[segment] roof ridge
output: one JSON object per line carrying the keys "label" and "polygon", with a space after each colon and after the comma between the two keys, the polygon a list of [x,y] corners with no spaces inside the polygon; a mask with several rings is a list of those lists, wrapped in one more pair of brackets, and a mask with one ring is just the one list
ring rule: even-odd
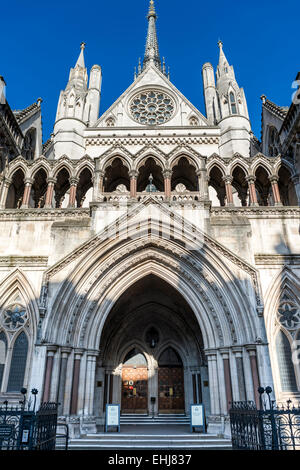
{"label": "roof ridge", "polygon": [[13,110],[14,116],[15,114],[16,119],[19,124],[26,118],[34,111],[38,110],[40,107],[38,103],[35,102],[23,109],[15,110]]}

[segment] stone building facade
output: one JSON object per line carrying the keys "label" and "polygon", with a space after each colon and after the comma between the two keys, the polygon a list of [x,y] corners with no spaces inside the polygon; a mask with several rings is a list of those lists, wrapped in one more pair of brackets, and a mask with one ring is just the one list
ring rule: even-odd
{"label": "stone building facade", "polygon": [[206,116],[193,106],[172,83],[158,48],[155,6],[151,0],[148,15],[148,29],[144,61],[138,65],[133,83],[106,112],[99,117],[102,72],[100,66],[94,64],[88,77],[84,59],[84,44],[66,87],[60,94],[53,134],[43,146],[41,135],[41,100],[22,111],[12,111],[3,94],[5,83],[1,76],[0,144],[1,158],[0,226],[0,400],[20,401],[20,387],[39,389],[39,400],[60,402],[60,417],[68,422],[74,432],[94,431],[103,422],[106,403],[120,403],[123,413],[148,413],[155,397],[154,413],[189,413],[190,403],[204,402],[210,432],[221,432],[227,426],[229,402],[233,400],[258,400],[257,387],[272,385],[277,400],[300,399],[300,367],[295,359],[297,344],[300,339],[300,242],[299,237],[300,109],[298,93],[289,107],[280,107],[262,96],[262,128],[261,141],[252,134],[244,90],[240,88],[219,41],[220,55],[216,73],[209,62],[202,69]]}

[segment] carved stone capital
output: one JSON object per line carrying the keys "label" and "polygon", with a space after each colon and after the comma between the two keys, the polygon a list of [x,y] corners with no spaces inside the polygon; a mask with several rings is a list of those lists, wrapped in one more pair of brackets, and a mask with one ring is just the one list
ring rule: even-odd
{"label": "carved stone capital", "polygon": [[231,184],[233,180],[233,177],[229,175],[226,175],[222,178],[226,185],[227,184]]}
{"label": "carved stone capital", "polygon": [[273,184],[274,183],[278,183],[279,179],[280,178],[276,175],[272,175],[269,177],[269,181]]}

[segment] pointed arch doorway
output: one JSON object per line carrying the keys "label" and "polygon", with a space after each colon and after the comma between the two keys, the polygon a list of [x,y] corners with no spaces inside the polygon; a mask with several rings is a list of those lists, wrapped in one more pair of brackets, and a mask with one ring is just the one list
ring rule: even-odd
{"label": "pointed arch doorway", "polygon": [[121,408],[123,414],[129,413],[133,413],[137,414],[142,413],[147,413],[148,409],[148,374],[147,361],[144,355],[138,349],[134,348],[125,357],[122,368],[122,385]]}
{"label": "pointed arch doorway", "polygon": [[182,361],[178,353],[172,348],[168,346],[161,354],[158,360],[158,412],[162,414],[172,413],[184,413],[185,409],[184,396],[184,374]]}
{"label": "pointed arch doorway", "polygon": [[[203,338],[198,322],[188,303],[179,292],[164,280],[151,273],[137,281],[119,297],[112,308],[103,329],[100,346],[102,356],[99,361],[97,381],[105,377],[103,390],[99,388],[98,402],[104,411],[106,403],[121,403],[121,414],[181,414],[188,414],[190,404],[194,402],[193,389],[193,377],[196,372],[199,376],[199,387],[206,387],[203,380],[207,380],[208,370],[206,359],[203,350]],[[209,407],[209,391],[208,386],[204,391],[205,404]],[[105,384],[109,384],[107,391]]]}

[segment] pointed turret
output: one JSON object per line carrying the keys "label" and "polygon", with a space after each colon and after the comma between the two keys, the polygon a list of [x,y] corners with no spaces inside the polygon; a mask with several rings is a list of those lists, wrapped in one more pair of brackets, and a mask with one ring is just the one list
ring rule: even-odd
{"label": "pointed turret", "polygon": [[82,68],[85,68],[84,55],[85,44],[86,43],[82,42],[80,48],[81,46],[81,51],[75,66],[76,67],[78,66]]}
{"label": "pointed turret", "polygon": [[153,60],[156,67],[160,69],[161,67],[161,62],[159,54],[158,39],[157,41],[156,23],[157,17],[153,0],[150,0],[149,10],[147,18],[148,18],[148,29],[146,42],[145,53],[143,64],[144,68],[146,67],[149,62]]}
{"label": "pointed turret", "polygon": [[234,71],[232,66],[230,66],[224,53],[223,48],[223,43],[219,39],[218,43],[220,51],[219,58],[219,63],[217,67],[217,80],[221,80],[221,77],[225,77],[227,79],[230,77],[235,80],[235,76]]}
{"label": "pointed turret", "polygon": [[249,118],[248,114],[247,105],[243,89],[240,89],[236,80],[233,66],[230,66],[223,50],[223,44],[221,40],[218,43],[220,51],[219,60],[216,76],[217,80],[216,84],[216,88],[219,99],[220,107],[220,115],[221,119],[231,115],[240,115]]}
{"label": "pointed turret", "polygon": [[86,43],[82,42],[80,48],[81,46],[81,51],[79,55],[78,59],[75,65],[75,67],[70,69],[69,80],[66,89],[67,90],[74,88],[78,91],[80,90],[86,93],[87,87],[87,83],[88,79],[87,70],[85,66],[84,59],[84,54],[85,44]]}
{"label": "pointed turret", "polygon": [[219,41],[219,61],[216,73],[216,84],[214,78],[213,66],[209,63],[204,64],[202,71],[203,75],[204,91],[207,114],[207,117],[210,123],[219,126],[221,130],[221,135],[219,147],[221,157],[229,157],[238,152],[248,158],[250,150],[250,134],[251,128],[249,120],[246,98],[243,89],[239,87],[235,77],[234,67],[230,65],[224,53],[222,41]]}
{"label": "pointed turret", "polygon": [[88,85],[88,77],[87,70],[85,66],[84,55],[85,43],[81,43],[79,56],[74,68],[70,68],[69,79],[65,90],[61,91],[57,111],[56,120],[54,128],[54,147],[56,159],[65,154],[73,158],[80,158],[84,147],[83,142],[83,131],[86,126],[91,126],[95,124],[99,116],[99,110],[101,86],[101,68],[97,65],[93,66],[90,73],[89,88]]}

